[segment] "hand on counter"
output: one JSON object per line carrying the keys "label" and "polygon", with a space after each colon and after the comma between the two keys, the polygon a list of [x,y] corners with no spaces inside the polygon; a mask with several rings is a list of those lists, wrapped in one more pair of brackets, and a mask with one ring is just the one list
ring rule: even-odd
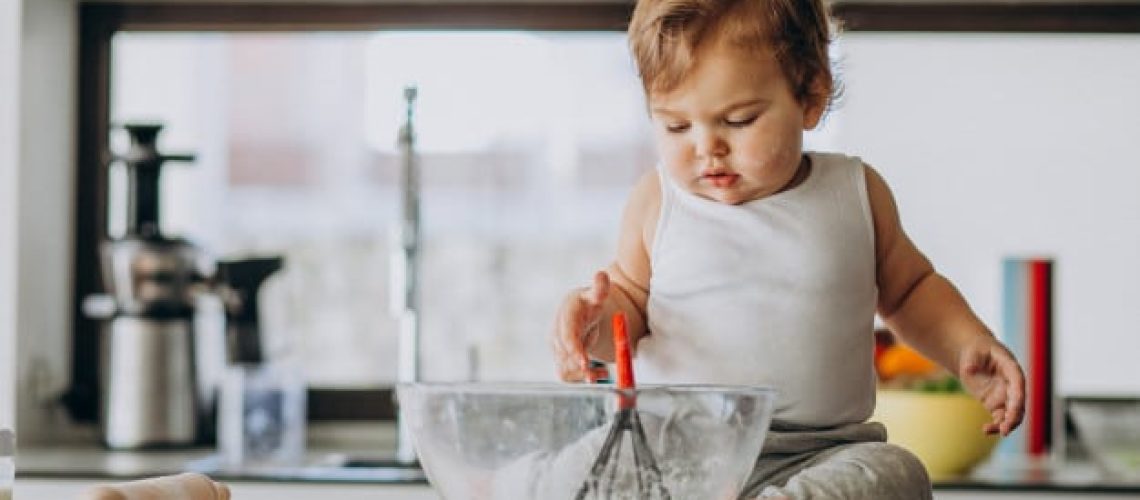
{"label": "hand on counter", "polygon": [[174,498],[193,500],[230,500],[230,492],[227,486],[212,480],[205,475],[194,473],[185,473],[176,475],[152,478],[115,484],[97,486],[90,489],[85,493],[84,500],[160,500]]}

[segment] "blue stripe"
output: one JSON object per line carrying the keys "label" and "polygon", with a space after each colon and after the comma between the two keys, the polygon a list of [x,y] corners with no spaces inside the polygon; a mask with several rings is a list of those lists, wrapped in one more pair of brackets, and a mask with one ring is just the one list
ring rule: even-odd
{"label": "blue stripe", "polygon": [[[1024,367],[1028,357],[1026,341],[1029,333],[1027,329],[1028,308],[1028,269],[1031,259],[1014,257],[1008,257],[1003,260],[1002,331],[998,334],[1001,339]],[[1024,455],[1027,451],[1027,443],[1023,425],[1001,441],[997,449],[998,453],[1006,456],[1015,455]]]}

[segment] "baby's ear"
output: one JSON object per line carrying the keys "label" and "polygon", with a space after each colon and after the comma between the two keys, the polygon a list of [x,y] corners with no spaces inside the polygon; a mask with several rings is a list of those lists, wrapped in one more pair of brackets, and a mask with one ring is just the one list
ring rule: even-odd
{"label": "baby's ear", "polygon": [[827,100],[819,99],[809,99],[811,100],[804,105],[803,127],[805,131],[814,129],[819,125],[822,120],[823,113],[826,108],[826,104],[822,104]]}
{"label": "baby's ear", "polygon": [[804,113],[803,125],[805,130],[809,130],[813,129],[819,125],[830,101],[832,90],[831,86],[825,83],[817,81],[812,87],[808,95],[804,97],[803,107]]}

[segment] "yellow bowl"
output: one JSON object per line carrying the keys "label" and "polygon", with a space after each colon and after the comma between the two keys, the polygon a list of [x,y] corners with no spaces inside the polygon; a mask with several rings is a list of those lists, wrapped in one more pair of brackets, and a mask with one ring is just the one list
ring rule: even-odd
{"label": "yellow bowl", "polygon": [[889,442],[899,445],[911,451],[923,462],[932,479],[936,480],[961,475],[988,457],[998,440],[996,435],[990,436],[983,434],[982,426],[991,420],[991,416],[981,404],[971,396],[961,393],[935,393],[895,390],[883,390],[878,392],[876,409],[871,419],[883,423],[887,429]]}

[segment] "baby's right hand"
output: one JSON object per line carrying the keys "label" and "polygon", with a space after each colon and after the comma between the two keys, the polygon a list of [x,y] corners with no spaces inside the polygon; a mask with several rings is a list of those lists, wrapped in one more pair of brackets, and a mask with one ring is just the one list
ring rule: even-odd
{"label": "baby's right hand", "polygon": [[611,286],[608,275],[600,270],[595,275],[591,286],[574,290],[568,295],[559,311],[552,342],[560,379],[569,382],[583,381],[590,382],[600,378],[608,378],[608,370],[603,366],[592,368],[589,361],[589,349],[598,339],[602,313]]}

